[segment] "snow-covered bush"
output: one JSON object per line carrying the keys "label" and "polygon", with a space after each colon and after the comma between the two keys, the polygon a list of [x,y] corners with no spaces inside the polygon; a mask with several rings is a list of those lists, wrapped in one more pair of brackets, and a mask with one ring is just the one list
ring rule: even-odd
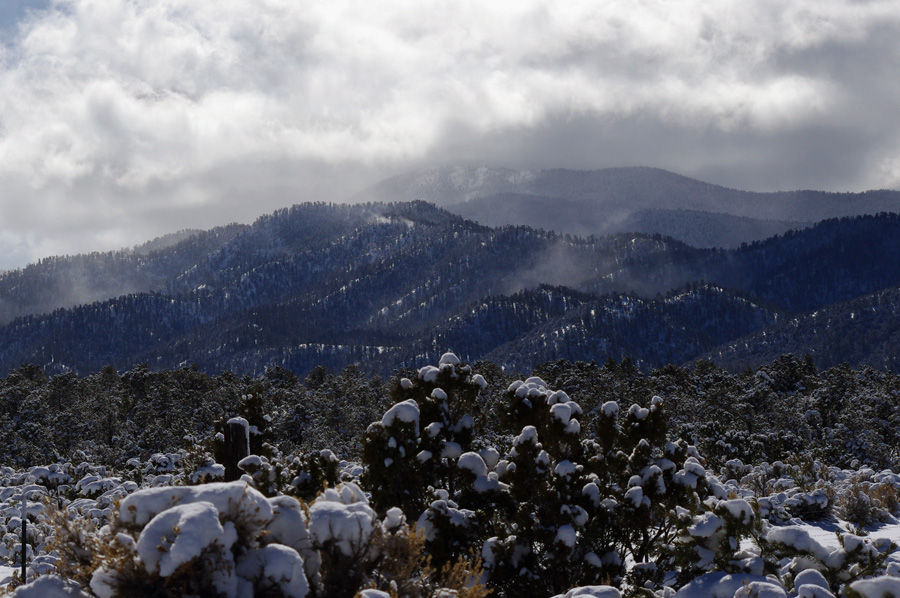
{"label": "snow-covered bush", "polygon": [[243,482],[189,486],[148,488],[125,497],[109,524],[94,533],[87,521],[59,515],[61,533],[56,547],[65,564],[62,571],[77,581],[87,581],[92,592],[102,598],[117,596],[174,596],[197,595],[238,596],[249,591],[293,598],[303,598],[309,591],[303,556],[305,529],[299,502],[296,506],[298,528],[290,529],[277,523],[284,518],[284,503],[274,504]]}
{"label": "snow-covered bush", "polygon": [[573,586],[623,581],[628,561],[634,562],[629,584],[659,583],[675,561],[660,549],[677,535],[676,511],[699,512],[701,500],[709,495],[706,472],[695,449],[684,442],[669,440],[662,400],[654,398],[648,406],[632,405],[621,419],[616,402],[603,405],[590,430],[582,430],[582,408],[564,392],[551,390],[540,377],[514,382],[497,406],[500,438],[512,439],[502,447],[475,446],[476,420],[469,412],[477,408],[479,392],[487,384],[450,353],[437,366],[420,368],[415,379],[400,379],[395,404],[367,430],[364,454],[366,473],[362,480],[373,492],[373,505],[380,513],[395,504],[414,515],[425,534],[427,551],[442,564],[471,550],[481,550],[492,587],[505,596],[564,592]]}
{"label": "snow-covered bush", "polygon": [[756,511],[751,503],[741,498],[720,500],[711,497],[701,505],[701,511],[693,516],[688,512],[683,512],[681,534],[671,545],[674,562],[677,566],[679,583],[685,583],[709,571],[721,571],[729,573],[747,573],[759,575],[763,573],[764,563],[759,554],[747,549],[743,542],[744,538],[755,539],[761,532]]}
{"label": "snow-covered bush", "polygon": [[838,535],[839,546],[835,548],[826,547],[812,537],[807,529],[797,526],[773,526],[767,530],[764,537],[758,538],[763,558],[773,565],[778,564],[780,574],[785,578],[792,576],[796,577],[804,571],[814,569],[822,573],[833,592],[837,593],[844,583],[863,577],[871,577],[883,570],[887,556],[897,548],[892,542],[884,540],[874,540],[847,533]]}
{"label": "snow-covered bush", "polygon": [[473,373],[470,366],[462,364],[456,355],[448,353],[442,356],[438,366],[427,366],[420,369],[414,379],[402,378],[394,391],[395,403],[378,422],[373,422],[366,431],[363,444],[363,461],[367,469],[363,481],[372,494],[373,503],[380,513],[394,506],[401,508],[409,517],[418,518],[431,501],[427,488],[453,488],[459,473],[456,464],[461,455],[471,450],[474,436],[479,394],[487,384],[481,376]]}
{"label": "snow-covered bush", "polygon": [[837,512],[841,518],[860,528],[868,526],[876,522],[885,521],[898,511],[898,503],[896,491],[892,484],[885,482],[876,482],[871,479],[872,471],[859,473],[851,479],[849,484],[839,492],[836,501]]}

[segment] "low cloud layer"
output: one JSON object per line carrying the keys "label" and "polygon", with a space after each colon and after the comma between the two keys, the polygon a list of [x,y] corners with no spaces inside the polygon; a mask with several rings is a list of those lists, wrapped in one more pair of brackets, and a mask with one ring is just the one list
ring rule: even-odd
{"label": "low cloud layer", "polygon": [[658,166],[721,184],[759,190],[806,188],[845,190],[900,187],[900,14],[894,1],[705,1],[701,0],[468,2],[235,0],[53,0],[46,2],[10,0],[16,9],[0,16],[0,137],[1,267],[18,266],[43,255],[127,246],[176,229],[241,221],[302,200],[337,200],[377,178],[420,167],[449,162],[519,167],[598,168],[623,165]]}

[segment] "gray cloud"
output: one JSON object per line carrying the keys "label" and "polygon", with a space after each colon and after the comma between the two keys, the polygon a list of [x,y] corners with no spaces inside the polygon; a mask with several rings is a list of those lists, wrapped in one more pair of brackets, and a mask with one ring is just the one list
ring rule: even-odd
{"label": "gray cloud", "polygon": [[381,176],[447,161],[517,167],[651,165],[746,189],[813,188],[852,190],[900,186],[900,76],[900,12],[893,1],[824,0],[818,2],[662,0],[641,3],[538,0],[494,3],[389,1],[365,4],[343,0],[296,3],[290,0],[234,0],[212,3],[183,0],[52,0],[48,9],[25,16],[26,1],[16,0],[16,11],[0,14],[5,34],[0,49],[0,246],[4,268],[47,254],[119,247],[177,229],[247,220],[278,207],[308,199],[338,199]]}

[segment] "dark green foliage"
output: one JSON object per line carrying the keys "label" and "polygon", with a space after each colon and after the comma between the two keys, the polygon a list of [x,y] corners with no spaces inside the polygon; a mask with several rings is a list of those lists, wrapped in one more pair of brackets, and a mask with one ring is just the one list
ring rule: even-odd
{"label": "dark green foliage", "polygon": [[[480,393],[488,385],[481,375],[473,374],[471,366],[459,364],[457,357],[448,354],[438,367],[430,366],[420,369],[414,377],[399,379],[392,393],[395,405],[380,421],[373,422],[367,429],[363,443],[363,462],[366,467],[364,482],[373,492],[373,503],[376,509],[384,510],[392,506],[399,506],[410,518],[418,518],[430,500],[426,488],[444,488],[454,492],[458,486],[456,461],[460,455],[472,449],[476,420],[481,407]],[[415,413],[415,421],[390,416],[405,405],[405,413]]]}

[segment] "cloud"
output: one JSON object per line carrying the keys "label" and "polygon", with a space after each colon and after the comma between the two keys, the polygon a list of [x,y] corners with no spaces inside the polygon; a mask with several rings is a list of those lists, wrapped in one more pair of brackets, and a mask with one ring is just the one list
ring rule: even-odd
{"label": "cloud", "polygon": [[111,247],[187,226],[204,227],[253,216],[304,199],[337,199],[380,175],[450,160],[513,166],[568,166],[588,168],[644,163],[747,188],[809,187],[843,189],[900,186],[900,83],[894,72],[900,53],[900,16],[893,1],[826,0],[814,2],[703,0],[478,2],[390,0],[368,4],[347,0],[223,0],[215,3],[186,0],[52,0],[48,8],[20,20],[16,35],[0,46],[0,184],[3,215],[0,244],[17,248],[16,256]]}

